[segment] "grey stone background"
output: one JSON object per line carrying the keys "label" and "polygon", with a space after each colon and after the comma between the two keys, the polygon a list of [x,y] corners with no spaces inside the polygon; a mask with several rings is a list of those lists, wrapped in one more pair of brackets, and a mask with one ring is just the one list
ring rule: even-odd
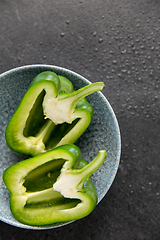
{"label": "grey stone background", "polygon": [[89,216],[64,227],[50,230],[36,231],[20,229],[0,222],[0,240],[7,239],[49,240],[53,239],[102,240],[160,240],[160,162],[159,158],[160,152],[160,78],[160,0],[154,0],[97,0],[58,0],[44,0],[20,1],[0,0],[0,73],[18,66],[41,63],[65,67],[82,75],[92,82],[99,81],[105,81],[103,93],[109,101],[118,119],[122,138],[122,150],[120,166],[114,182],[106,196]]}

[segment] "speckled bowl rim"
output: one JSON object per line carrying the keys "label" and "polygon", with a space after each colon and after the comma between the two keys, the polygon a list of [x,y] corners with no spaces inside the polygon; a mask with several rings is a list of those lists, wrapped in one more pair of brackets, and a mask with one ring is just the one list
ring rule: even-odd
{"label": "speckled bowl rim", "polygon": [[[103,100],[106,104],[114,120],[115,127],[115,131],[117,135],[117,143],[116,162],[114,175],[110,181],[108,189],[103,195],[99,200],[98,198],[98,202],[97,204],[102,200],[108,191],[112,184],[117,173],[119,165],[121,153],[121,137],[119,125],[115,114],[109,102],[103,94],[102,92],[98,92],[99,95]],[[87,84],[91,84],[91,82],[87,79],[79,74],[73,71],[63,67],[53,65],[43,64],[29,64],[31,65],[27,65],[16,67],[12,69],[8,70],[3,73],[0,74],[0,78],[5,76],[6,75],[16,72],[23,69],[26,70],[30,68],[50,68],[51,71],[57,70],[62,72],[69,73],[75,76],[83,81]],[[16,223],[16,224],[11,221],[10,221],[5,218],[0,216],[0,220],[6,223],[16,227],[33,230],[44,230],[56,228],[64,226],[74,222],[74,221],[63,223],[61,224],[63,225],[36,226],[30,226],[19,223]]]}

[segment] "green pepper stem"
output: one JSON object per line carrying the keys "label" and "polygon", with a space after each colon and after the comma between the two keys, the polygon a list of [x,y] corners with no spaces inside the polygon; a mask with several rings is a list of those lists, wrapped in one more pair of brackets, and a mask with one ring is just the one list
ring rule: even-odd
{"label": "green pepper stem", "polygon": [[69,94],[66,94],[60,95],[56,98],[52,97],[51,96],[46,94],[44,98],[43,104],[43,108],[44,114],[45,116],[53,121],[55,125],[64,123],[65,122],[69,123],[70,124],[78,117],[75,115],[74,114],[76,110],[75,108],[78,102],[82,99],[96,91],[102,90],[104,83],[102,82],[98,82],[96,83],[90,84],[76,91]]}
{"label": "green pepper stem", "polygon": [[72,111],[75,107],[78,102],[85,97],[97,91],[101,91],[103,89],[104,85],[104,83],[102,82],[95,82],[97,83],[93,83],[88,85],[69,94],[60,95],[58,99],[59,100],[69,100],[70,106],[70,110]]}
{"label": "green pepper stem", "polygon": [[79,190],[80,189],[83,187],[84,183],[86,180],[88,178],[102,165],[105,159],[107,154],[105,150],[100,150],[102,151],[99,151],[97,156],[88,164],[81,169],[76,170],[77,173],[79,173],[80,179],[78,186]]}
{"label": "green pepper stem", "polygon": [[82,168],[80,169],[69,169],[65,168],[65,163],[61,171],[61,173],[59,177],[55,183],[54,182],[53,189],[56,191],[60,192],[64,197],[71,198],[79,198],[78,193],[83,191],[83,186],[85,181],[102,165],[104,161],[106,156],[106,152],[105,150],[101,150],[93,161],[88,164]]}

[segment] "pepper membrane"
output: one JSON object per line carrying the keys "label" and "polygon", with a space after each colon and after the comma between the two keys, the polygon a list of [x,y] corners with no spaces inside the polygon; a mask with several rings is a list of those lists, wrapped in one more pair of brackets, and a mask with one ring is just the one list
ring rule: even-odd
{"label": "pepper membrane", "polygon": [[99,82],[90,84],[76,91],[74,91],[72,83],[67,78],[58,75],[53,72],[47,72],[49,71],[41,73],[35,77],[14,114],[8,123],[5,134],[6,141],[8,145],[13,151],[34,156],[50,150],[58,146],[75,143],[77,140],[84,132],[90,124],[94,111],[92,105],[88,103],[85,97],[97,91],[101,91],[105,83]]}
{"label": "pepper membrane", "polygon": [[84,160],[78,147],[72,144],[68,144],[56,148],[50,151],[23,161],[16,163],[5,170],[3,176],[3,180],[10,193],[10,208],[12,213],[17,220],[25,224],[35,226],[45,225],[76,220],[84,217],[91,213],[97,203],[97,198],[96,189],[90,177],[104,162],[106,155],[106,151],[104,150],[99,151],[97,156],[89,164]]}

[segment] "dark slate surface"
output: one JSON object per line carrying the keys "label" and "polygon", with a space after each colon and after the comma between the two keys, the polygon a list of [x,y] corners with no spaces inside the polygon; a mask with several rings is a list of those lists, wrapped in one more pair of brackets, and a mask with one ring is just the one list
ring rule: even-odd
{"label": "dark slate surface", "polygon": [[94,240],[98,239],[115,240],[160,240],[160,163],[159,159],[160,153],[159,143],[160,133],[160,37],[160,0],[112,0],[78,0],[64,0],[54,1],[50,0],[14,1],[5,0],[0,2],[0,73],[15,67],[30,64],[39,63],[50,64],[65,67],[78,73],[92,81],[105,81],[105,87],[103,92],[114,109],[120,126],[122,138],[122,150],[121,161],[117,175],[107,195],[90,215],[83,219],[58,229],[39,231],[25,230],[10,226],[5,223],[0,222],[0,239],[37,239],[41,240],[60,239]]}

